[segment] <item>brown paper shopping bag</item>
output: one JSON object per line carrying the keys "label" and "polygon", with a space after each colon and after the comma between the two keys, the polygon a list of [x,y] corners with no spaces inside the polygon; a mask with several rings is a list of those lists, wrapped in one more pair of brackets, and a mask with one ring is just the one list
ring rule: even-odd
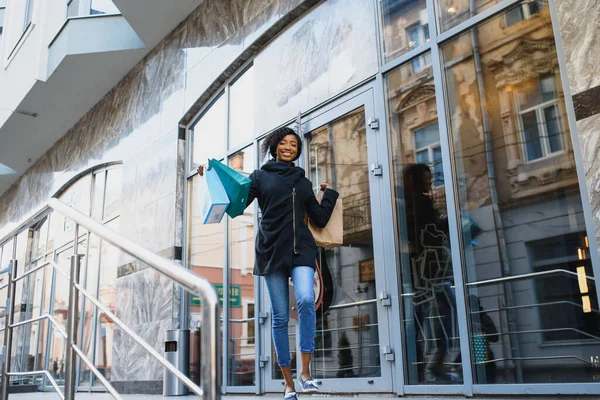
{"label": "brown paper shopping bag", "polygon": [[[343,211],[342,200],[338,198],[330,219],[326,227],[322,228],[317,227],[309,218],[307,224],[316,242],[317,246],[325,248],[330,248],[343,245]],[[317,200],[321,203],[322,197],[318,195]]]}

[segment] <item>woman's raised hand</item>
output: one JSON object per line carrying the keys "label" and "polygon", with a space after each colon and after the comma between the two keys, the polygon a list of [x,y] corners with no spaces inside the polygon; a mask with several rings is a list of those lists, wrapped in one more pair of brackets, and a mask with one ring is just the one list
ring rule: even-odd
{"label": "woman's raised hand", "polygon": [[328,187],[328,183],[324,182],[321,182],[320,185],[320,189],[321,191],[325,191]]}
{"label": "woman's raised hand", "polygon": [[205,169],[204,165],[200,165],[199,167],[198,165],[197,171],[200,176],[203,176],[204,174],[204,167]]}

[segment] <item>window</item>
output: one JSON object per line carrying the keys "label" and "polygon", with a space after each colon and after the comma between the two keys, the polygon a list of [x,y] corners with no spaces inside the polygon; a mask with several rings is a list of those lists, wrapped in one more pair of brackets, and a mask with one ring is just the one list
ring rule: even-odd
{"label": "window", "polygon": [[67,18],[72,17],[79,16],[80,14],[80,9],[79,11],[81,0],[68,0],[67,3]]}
{"label": "window", "polygon": [[4,2],[0,1],[0,38],[1,38],[3,31],[4,20],[5,12],[5,7]]}
{"label": "window", "polygon": [[534,15],[538,13],[545,8],[545,1],[537,0],[529,0],[509,11],[505,15],[505,24],[507,28],[517,23],[530,18]]}
{"label": "window", "polygon": [[426,164],[430,166],[433,174],[433,186],[444,186],[444,181],[442,159],[440,143],[439,129],[437,121],[436,122],[414,131],[415,151],[415,159],[417,163]]}
{"label": "window", "polygon": [[[429,28],[429,24],[416,24],[406,29],[407,38],[408,44],[411,50],[416,48],[430,41]],[[412,61],[413,70],[416,74],[420,72],[427,67],[431,66],[431,53],[427,53],[427,54]]]}
{"label": "window", "polygon": [[564,273],[549,274],[535,280],[536,306],[540,319],[543,341],[559,341],[592,339],[589,335],[600,336],[600,328],[598,324],[598,302],[593,280],[587,278],[593,275],[585,233],[575,233],[528,245],[534,272],[554,271],[565,270],[578,275],[568,275]]}
{"label": "window", "polygon": [[518,91],[517,98],[522,135],[521,139],[524,145],[524,153],[527,161],[534,161],[562,151],[563,145],[558,108],[556,99],[555,80],[554,74],[541,77],[539,81],[525,85]]}
{"label": "window", "polygon": [[119,14],[120,12],[111,0],[91,0],[90,15],[107,14]]}
{"label": "window", "polygon": [[31,23],[33,18],[34,0],[27,0],[26,7],[25,19],[24,28],[23,30],[26,30]]}

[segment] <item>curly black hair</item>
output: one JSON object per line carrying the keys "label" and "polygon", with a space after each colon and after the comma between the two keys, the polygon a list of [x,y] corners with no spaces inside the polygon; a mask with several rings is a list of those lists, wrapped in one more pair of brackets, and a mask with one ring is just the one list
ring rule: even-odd
{"label": "curly black hair", "polygon": [[263,159],[268,153],[274,159],[276,159],[276,151],[278,143],[286,136],[291,134],[297,138],[298,144],[298,151],[296,157],[293,161],[297,160],[301,156],[302,150],[302,140],[300,136],[292,129],[288,127],[283,127],[277,129],[269,134],[264,140],[261,147],[261,154]]}

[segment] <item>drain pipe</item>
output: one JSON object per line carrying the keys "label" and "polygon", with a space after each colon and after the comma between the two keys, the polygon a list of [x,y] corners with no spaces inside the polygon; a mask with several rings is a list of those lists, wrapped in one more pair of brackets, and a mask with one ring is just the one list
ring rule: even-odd
{"label": "drain pipe", "polygon": [[[490,195],[492,203],[492,208],[495,225],[496,239],[500,254],[500,260],[502,267],[503,276],[511,276],[511,271],[501,213],[500,213],[498,196],[497,191],[490,123],[487,108],[484,86],[480,49],[476,28],[472,28],[471,32],[473,49],[473,54],[476,72],[476,76],[479,93],[484,137],[488,181],[490,188]],[[516,320],[513,309],[509,309],[509,319],[507,322],[510,340],[508,347],[514,361],[516,357],[515,367],[518,383],[523,382],[523,373],[520,361],[520,352],[518,340],[515,334],[511,332],[511,327],[516,330]],[[503,284],[505,292],[507,305],[509,307],[513,305],[513,296],[512,289],[508,283]],[[476,4],[476,0],[470,0],[470,18],[474,17],[477,13]]]}

